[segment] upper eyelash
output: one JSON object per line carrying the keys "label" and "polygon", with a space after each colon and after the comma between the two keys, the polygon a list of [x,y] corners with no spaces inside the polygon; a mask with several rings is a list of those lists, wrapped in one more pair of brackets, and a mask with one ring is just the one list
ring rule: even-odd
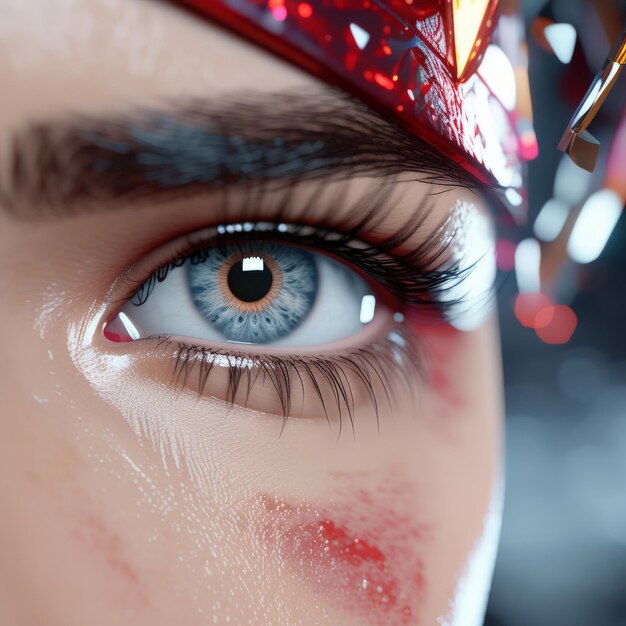
{"label": "upper eyelash", "polygon": [[459,280],[466,271],[458,269],[458,263],[444,269],[421,269],[432,266],[445,252],[444,246],[434,250],[429,244],[423,244],[401,257],[390,256],[387,246],[356,246],[362,241],[348,234],[337,237],[338,233],[323,229],[312,230],[308,225],[290,224],[287,232],[280,232],[275,224],[273,230],[254,231],[249,233],[237,232],[235,237],[230,233],[218,233],[210,240],[189,245],[172,260],[153,271],[134,293],[138,305],[144,304],[158,283],[163,282],[171,270],[186,263],[199,264],[209,259],[211,249],[227,246],[235,246],[243,241],[275,241],[303,245],[313,250],[331,253],[351,263],[407,304],[447,306],[452,303],[438,301],[437,294]]}
{"label": "upper eyelash", "polygon": [[[378,284],[386,288],[403,303],[437,309],[442,314],[454,307],[457,302],[453,299],[439,297],[446,291],[458,285],[473,268],[461,266],[460,259],[450,263],[442,260],[453,237],[449,232],[444,237],[445,221],[436,228],[416,247],[404,250],[406,244],[422,224],[432,207],[432,198],[426,195],[413,215],[397,233],[373,244],[366,244],[367,234],[372,232],[390,208],[392,180],[376,186],[375,193],[364,194],[347,213],[351,213],[358,208],[362,216],[358,223],[342,231],[340,225],[334,229],[304,222],[287,224],[287,230],[279,230],[279,223],[284,215],[284,209],[293,192],[289,187],[275,209],[276,222],[243,222],[253,227],[249,232],[233,229],[243,224],[231,224],[209,240],[187,243],[167,262],[156,267],[144,281],[134,281],[126,274],[121,277],[134,285],[125,298],[135,297],[138,305],[145,303],[157,284],[164,281],[171,270],[187,263],[201,263],[207,259],[212,248],[236,244],[244,240],[270,240],[301,245],[337,256],[357,267]],[[312,204],[306,203],[304,213],[309,213]],[[311,199],[317,195],[311,192]],[[339,196],[337,204],[343,200]],[[244,204],[242,213],[246,213]]]}

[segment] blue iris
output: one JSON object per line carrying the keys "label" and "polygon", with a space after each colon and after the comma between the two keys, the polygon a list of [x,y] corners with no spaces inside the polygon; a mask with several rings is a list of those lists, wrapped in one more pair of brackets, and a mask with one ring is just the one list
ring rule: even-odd
{"label": "blue iris", "polygon": [[194,303],[202,315],[229,341],[253,343],[270,343],[282,338],[296,329],[311,311],[317,294],[318,274],[314,256],[304,249],[283,244],[255,242],[211,249],[208,259],[200,263],[187,265],[188,282]]}

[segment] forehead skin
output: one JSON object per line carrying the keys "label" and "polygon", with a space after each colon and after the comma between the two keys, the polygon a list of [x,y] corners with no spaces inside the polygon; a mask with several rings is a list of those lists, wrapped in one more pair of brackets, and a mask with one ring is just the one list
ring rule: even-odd
{"label": "forehead skin", "polygon": [[[174,394],[157,364],[148,377],[130,361],[113,357],[101,343],[84,341],[96,310],[123,260],[135,262],[137,242],[160,242],[173,225],[180,231],[201,227],[202,211],[193,209],[188,217],[161,206],[158,215],[90,216],[57,224],[15,224],[0,216],[0,341],[4,354],[0,369],[0,501],[6,503],[0,521],[0,623],[13,624],[11,611],[20,617],[19,624],[61,626],[128,624],[139,626],[226,624],[363,624],[362,618],[326,600],[334,590],[311,590],[249,526],[267,528],[262,512],[246,507],[260,493],[349,512],[363,506],[364,516],[395,511],[423,531],[418,548],[427,581],[422,611],[423,624],[452,623],[455,609],[462,612],[459,581],[467,574],[473,602],[484,595],[498,529],[481,545],[485,525],[499,464],[500,377],[495,322],[453,339],[432,337],[437,386],[425,388],[420,402],[386,417],[382,434],[364,429],[358,439],[337,439],[319,422],[292,422],[278,440],[276,420],[236,407],[230,410],[217,399]],[[311,88],[317,81],[228,33],[157,0],[0,0],[0,85],[4,86],[0,111],[0,141],[31,120],[69,116],[76,112],[100,114],[185,97],[213,97],[231,91]],[[200,488],[181,458],[161,457],[157,440],[135,435],[142,420],[187,445],[196,446],[206,481]],[[484,560],[475,564],[487,574],[472,579],[471,558],[477,547],[485,547]],[[351,500],[357,492],[363,502],[373,496],[374,509]]]}
{"label": "forehead skin", "polygon": [[263,89],[269,91],[310,86],[313,79],[287,65],[281,63],[238,38],[165,2],[150,0],[57,0],[46,2],[20,2],[16,0],[0,0],[0,84],[10,86],[3,95],[2,122],[10,126],[28,117],[51,117],[57,112],[63,114],[73,111],[100,112],[152,100],[159,101],[187,96],[208,98],[232,90]]}

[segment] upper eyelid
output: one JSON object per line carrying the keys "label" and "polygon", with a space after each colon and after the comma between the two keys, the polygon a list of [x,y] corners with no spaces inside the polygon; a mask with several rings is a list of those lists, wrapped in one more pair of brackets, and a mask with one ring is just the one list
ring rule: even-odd
{"label": "upper eyelid", "polygon": [[[347,200],[353,182],[329,177],[323,181],[316,181],[309,186],[301,182],[279,186],[262,183],[240,188],[236,194],[229,192],[225,189],[216,190],[210,200],[214,215],[204,226],[163,238],[154,244],[139,257],[124,268],[105,298],[105,302],[116,302],[119,282],[132,282],[131,276],[140,273],[146,278],[163,263],[146,264],[145,258],[154,256],[155,252],[176,241],[183,241],[197,233],[214,228],[222,224],[266,221],[306,225],[352,235],[372,247],[390,248],[383,237],[374,235],[387,217],[394,214],[395,208],[404,197],[402,192],[410,185],[410,181],[399,181],[398,176],[371,180],[353,199]],[[405,228],[398,230],[405,234],[396,242],[399,250],[413,232],[419,230],[434,208],[434,197],[429,190],[421,189],[421,196],[405,221]],[[339,185],[332,190],[335,195],[328,197],[329,190],[335,182]],[[186,247],[183,242],[178,252],[183,253]],[[429,232],[422,237],[426,240],[433,232]],[[407,246],[408,251],[416,246]]]}

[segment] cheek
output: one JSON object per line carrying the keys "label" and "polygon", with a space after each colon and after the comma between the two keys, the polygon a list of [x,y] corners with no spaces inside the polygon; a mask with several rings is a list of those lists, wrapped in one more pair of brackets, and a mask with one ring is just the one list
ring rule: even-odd
{"label": "cheek", "polygon": [[366,489],[357,488],[346,494],[341,502],[322,507],[307,503],[292,503],[277,497],[261,496],[260,501],[264,510],[264,522],[260,529],[262,538],[301,580],[338,609],[373,624],[413,624],[418,618],[426,587],[423,561],[419,550],[428,539],[429,531],[410,515],[405,515],[387,504],[387,500],[392,501],[394,492],[399,499],[406,486],[390,484],[383,497]]}
{"label": "cheek", "polygon": [[471,332],[460,331],[447,324],[426,324],[408,319],[408,324],[423,346],[423,360],[424,390],[434,417],[441,422],[442,427],[459,428],[459,421],[482,420],[501,414],[502,410],[501,402],[502,386],[497,329],[497,323],[494,317],[479,329]]}

